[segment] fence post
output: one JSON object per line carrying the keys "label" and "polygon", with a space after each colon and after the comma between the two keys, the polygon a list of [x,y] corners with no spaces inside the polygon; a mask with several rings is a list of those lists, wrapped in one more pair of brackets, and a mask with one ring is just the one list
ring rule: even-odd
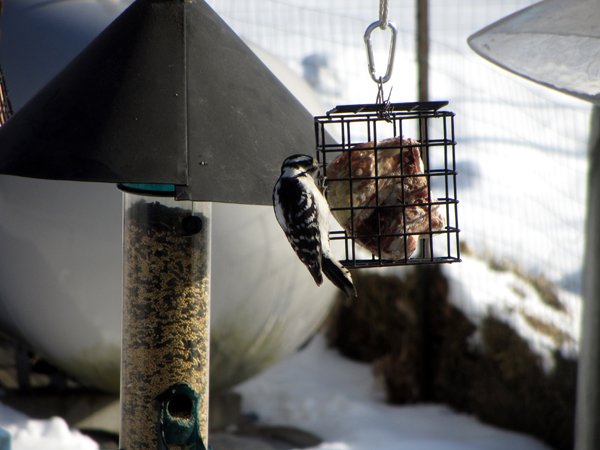
{"label": "fence post", "polygon": [[429,100],[428,66],[429,62],[429,9],[428,0],[416,0],[416,43],[418,74],[417,78],[418,82],[418,101],[424,102]]}
{"label": "fence post", "polygon": [[584,301],[582,319],[582,324],[578,377],[575,434],[575,450],[595,450],[600,448],[600,391],[597,386],[600,381],[600,198],[600,108],[594,105],[592,114],[589,141],[589,158],[590,164],[588,182],[587,214],[585,236],[585,250],[583,276],[583,297]]}

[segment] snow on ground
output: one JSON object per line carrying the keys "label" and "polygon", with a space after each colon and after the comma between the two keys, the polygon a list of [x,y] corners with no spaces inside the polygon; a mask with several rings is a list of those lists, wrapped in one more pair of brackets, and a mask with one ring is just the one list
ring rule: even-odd
{"label": "snow on ground", "polygon": [[[336,351],[326,348],[325,339],[319,334],[303,350],[236,388],[243,397],[243,411],[259,414],[261,423],[297,427],[316,434],[324,440],[322,444],[309,450],[465,450],[549,450],[549,448],[534,438],[483,424],[474,417],[457,413],[442,405],[390,406],[383,401],[383,394],[373,378],[370,365],[357,363],[341,357]],[[12,435],[12,450],[98,450],[98,444],[75,430],[70,430],[64,420],[56,417],[48,420],[34,420],[0,404],[0,426]]]}
{"label": "snow on ground", "polygon": [[95,441],[75,430],[71,430],[63,419],[56,417],[46,420],[39,420],[31,419],[24,415],[4,405],[0,404],[0,427],[8,432],[11,436],[11,450],[97,450],[98,446]]}
{"label": "snow on ground", "polygon": [[[554,352],[558,350],[563,356],[576,357],[578,349],[581,304],[579,296],[557,287],[555,292],[562,305],[558,307],[549,305],[531,283],[520,274],[510,270],[500,270],[491,266],[489,262],[463,254],[461,263],[448,266],[444,270],[450,281],[451,302],[467,315],[470,321],[477,325],[487,317],[493,317],[506,323],[529,343],[531,349],[541,356],[545,367],[548,371],[554,367]],[[531,317],[548,325],[560,335],[560,342],[557,342],[556,334],[547,334],[531,325]],[[481,344],[476,333],[473,343],[477,345]],[[474,278],[480,281],[477,283],[470,282]]]}
{"label": "snow on ground", "polygon": [[504,450],[548,450],[548,447],[531,437],[498,429],[481,423],[474,417],[454,412],[447,407],[439,405],[390,406],[383,402],[381,393],[375,385],[370,366],[345,359],[333,350],[326,348],[325,339],[319,335],[313,339],[309,346],[292,357],[239,386],[236,390],[243,395],[243,411],[258,414],[262,423],[277,425],[288,425],[301,428],[316,434],[323,439],[324,443],[310,450]]}

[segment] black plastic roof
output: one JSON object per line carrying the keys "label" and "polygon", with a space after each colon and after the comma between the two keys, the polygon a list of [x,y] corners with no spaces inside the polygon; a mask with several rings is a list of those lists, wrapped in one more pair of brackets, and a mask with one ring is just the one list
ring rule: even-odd
{"label": "black plastic roof", "polygon": [[49,179],[129,183],[164,183],[177,185],[178,197],[196,200],[269,205],[273,185],[279,174],[280,162],[291,153],[310,153],[314,147],[314,119],[287,89],[203,0],[137,0],[60,73],[7,122],[0,130],[0,173]]}

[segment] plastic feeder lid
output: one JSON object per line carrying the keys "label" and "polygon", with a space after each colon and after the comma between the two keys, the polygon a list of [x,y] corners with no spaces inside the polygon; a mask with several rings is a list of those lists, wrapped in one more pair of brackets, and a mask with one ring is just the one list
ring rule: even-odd
{"label": "plastic feeder lid", "polygon": [[472,35],[468,41],[471,48],[483,57],[510,71],[554,89],[596,103],[600,103],[600,6],[600,0],[545,0],[508,16]]}
{"label": "plastic feeder lid", "polygon": [[200,0],[137,0],[0,129],[0,173],[49,179],[124,183],[175,184],[178,198],[207,201],[256,204],[270,204],[272,187],[279,174],[281,160],[292,153],[308,153],[314,146],[314,119],[303,106],[205,2]]}

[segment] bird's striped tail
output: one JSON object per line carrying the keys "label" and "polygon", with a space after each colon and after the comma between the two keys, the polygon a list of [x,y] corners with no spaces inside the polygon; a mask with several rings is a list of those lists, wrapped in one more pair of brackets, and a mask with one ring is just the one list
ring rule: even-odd
{"label": "bird's striped tail", "polygon": [[322,270],[326,277],[336,286],[340,289],[350,298],[356,298],[357,294],[349,270],[344,267],[337,261],[323,255],[322,262]]}

